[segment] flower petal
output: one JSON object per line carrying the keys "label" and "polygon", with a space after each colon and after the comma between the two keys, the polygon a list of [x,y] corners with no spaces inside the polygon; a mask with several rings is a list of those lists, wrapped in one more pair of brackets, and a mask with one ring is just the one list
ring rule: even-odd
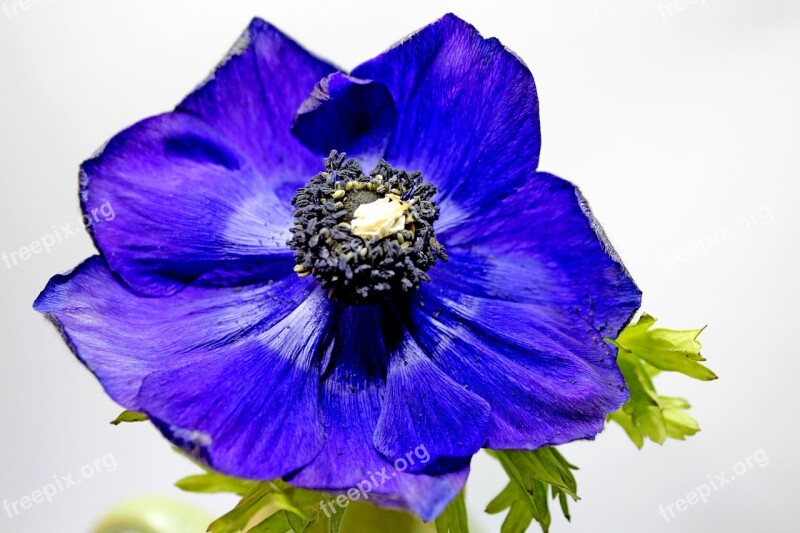
{"label": "flower petal", "polygon": [[409,510],[429,521],[437,516],[458,493],[465,483],[468,473],[467,461],[450,472],[433,475],[409,472],[410,461],[426,463],[431,458],[418,443],[398,457],[385,458],[373,446],[373,437],[384,402],[385,372],[388,356],[385,344],[386,333],[392,334],[392,327],[386,323],[384,311],[374,306],[350,306],[342,310],[337,336],[321,391],[321,403],[326,439],[322,452],[309,464],[287,480],[292,484],[317,490],[344,491],[355,487],[367,490],[369,498],[380,505]]}
{"label": "flower petal", "polygon": [[397,118],[397,111],[391,95],[382,83],[350,77],[338,71],[321,80],[311,95],[301,106],[291,131],[319,156],[326,156],[333,150],[347,153],[348,157],[358,159],[364,171],[369,172],[384,154],[390,135],[395,129]]}
{"label": "flower petal", "polygon": [[129,410],[141,410],[137,397],[142,378],[153,371],[173,368],[192,362],[195,355],[213,347],[220,347],[243,340],[276,324],[301,304],[316,286],[312,280],[301,280],[292,274],[270,285],[225,289],[190,287],[175,296],[164,298],[143,297],[133,292],[112,273],[102,257],[91,257],[67,274],[54,276],[34,303],[34,308],[53,321],[75,354],[99,379],[110,396]]}
{"label": "flower petal", "polygon": [[320,78],[335,70],[332,66],[316,58],[268,24],[256,18],[211,77],[179,105],[176,112],[148,119],[118,134],[99,154],[83,164],[81,172],[81,197],[84,214],[98,221],[97,212],[111,209],[116,214],[112,221],[95,223],[91,229],[96,245],[114,270],[139,292],[155,295],[171,294],[197,278],[220,285],[244,284],[257,280],[264,264],[276,258],[291,267],[294,263],[285,245],[292,219],[290,201],[295,189],[323,168],[320,160],[289,133],[297,109]]}
{"label": "flower petal", "polygon": [[437,284],[423,287],[412,312],[413,332],[419,343],[426,347],[435,363],[455,381],[487,401],[492,407],[492,418],[486,447],[496,449],[530,449],[593,437],[602,430],[606,415],[625,402],[627,393],[611,349],[603,343],[601,335],[589,326],[567,315],[559,315],[557,310],[540,304],[511,302],[468,296],[444,287],[440,275]]}
{"label": "flower petal", "polygon": [[424,285],[416,296],[409,327],[420,345],[434,347],[431,356],[450,377],[490,403],[493,417],[487,446],[491,448],[533,448],[592,437],[602,429],[605,416],[623,403],[628,396],[611,347],[602,338],[615,337],[639,306],[642,296],[603,234],[579,192],[572,184],[550,175],[537,173],[517,194],[508,197],[480,219],[451,229],[441,237],[448,251],[449,262],[431,269],[432,282]]}
{"label": "flower petal", "polygon": [[298,109],[320,79],[337,70],[333,65],[314,56],[276,28],[256,17],[212,75],[176,108],[200,117],[246,156],[266,179],[277,185],[285,184],[282,200],[291,200],[295,190],[321,170],[321,160],[291,134],[291,127]]}
{"label": "flower petal", "polygon": [[435,184],[441,191],[437,201],[442,207],[442,226],[455,224],[514,190],[536,169],[541,145],[537,93],[532,75],[525,65],[496,39],[484,39],[472,26],[453,15],[447,15],[352,71],[353,76],[383,82],[389,89],[398,108],[397,127],[386,152],[386,159],[395,167],[421,171],[427,180]]}
{"label": "flower petal", "polygon": [[153,373],[144,379],[139,397],[142,409],[171,441],[218,471],[238,477],[263,480],[284,476],[310,462],[322,449],[324,434],[317,402],[319,394],[319,355],[325,348],[329,305],[323,290],[317,289],[308,299],[273,327],[238,344],[209,350],[205,355],[182,367]]}
{"label": "flower petal", "polygon": [[[229,474],[268,478],[286,474],[310,460],[319,450],[323,437],[317,406],[319,370],[310,368],[309,354],[318,343],[327,317],[326,307],[313,297],[316,283],[291,275],[270,285],[225,289],[190,287],[171,297],[157,298],[138,296],[117,279],[100,257],[92,257],[67,275],[54,277],[36,301],[35,308],[54,322],[77,357],[95,374],[109,395],[127,409],[147,412],[173,441]],[[202,411],[216,408],[203,419]]]}
{"label": "flower petal", "polygon": [[592,437],[602,429],[606,414],[617,409],[628,398],[624,383],[616,364],[613,349],[602,339],[615,337],[639,306],[641,295],[589,210],[582,196],[573,185],[552,175],[536,173],[522,189],[472,221],[452,228],[440,236],[448,251],[449,263],[435,266],[430,273],[432,280],[415,295],[409,327],[417,340],[450,377],[490,403],[493,417],[487,447],[532,449]]}
{"label": "flower petal", "polygon": [[443,464],[456,463],[475,454],[485,444],[488,433],[491,409],[487,402],[452,380],[434,364],[406,332],[398,345],[392,351],[384,402],[374,437],[375,446],[385,457],[396,458],[419,446],[424,446],[431,459],[430,463],[411,465],[410,471],[431,471],[432,466],[439,467]]}
{"label": "flower petal", "polygon": [[280,262],[288,273],[294,263],[287,245],[292,206],[277,197],[268,182],[261,177],[244,156],[198,118],[186,114],[172,113],[144,120],[116,136],[98,156],[82,164],[82,204],[86,214],[113,212],[113,217],[102,219],[89,227],[97,245],[114,271],[139,292],[157,295],[171,293],[203,275],[241,283],[254,280],[268,264]]}
{"label": "flower petal", "polygon": [[470,221],[437,233],[451,257],[450,264],[439,269],[458,274],[459,290],[469,294],[517,302],[539,302],[561,310],[575,318],[580,318],[607,337],[614,338],[641,304],[641,294],[610,243],[579,190],[570,182],[546,173],[533,173],[519,191],[484,211]]}

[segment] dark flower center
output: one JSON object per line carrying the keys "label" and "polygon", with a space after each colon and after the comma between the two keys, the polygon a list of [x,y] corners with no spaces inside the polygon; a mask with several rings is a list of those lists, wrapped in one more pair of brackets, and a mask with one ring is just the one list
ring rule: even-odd
{"label": "dark flower center", "polygon": [[368,176],[363,173],[357,161],[334,151],[324,161],[325,169],[297,191],[292,201],[295,219],[288,245],[294,250],[296,263],[294,270],[301,277],[312,275],[328,288],[330,296],[346,303],[366,303],[378,301],[393,293],[406,292],[418,288],[421,283],[430,279],[426,272],[438,259],[447,260],[443,246],[436,239],[432,224],[439,218],[439,209],[431,199],[436,192],[435,186],[423,182],[421,173],[398,170],[381,160]]}

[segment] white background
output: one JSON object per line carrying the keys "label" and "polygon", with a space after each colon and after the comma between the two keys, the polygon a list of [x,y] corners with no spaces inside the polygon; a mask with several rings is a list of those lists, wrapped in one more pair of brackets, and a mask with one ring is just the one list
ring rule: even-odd
{"label": "white background", "polygon": [[[373,56],[399,38],[452,10],[475,25],[486,36],[497,36],[532,68],[540,91],[543,137],[542,168],[578,182],[645,295],[644,308],[670,328],[709,326],[702,338],[710,365],[722,379],[706,384],[679,377],[660,378],[662,393],[689,397],[704,431],[691,440],[636,450],[617,427],[611,427],[594,442],[566,446],[565,455],[581,467],[578,477],[582,501],[573,506],[573,524],[555,519],[554,531],[796,531],[799,455],[796,385],[800,379],[800,362],[792,339],[798,328],[797,170],[800,136],[800,4],[794,0],[555,0],[456,2],[299,1],[283,2],[43,0],[11,17],[0,11],[0,194],[1,250],[13,252],[52,231],[52,225],[79,224],[76,166],[114,133],[144,117],[168,110],[205,77],[255,14],[274,23],[313,51],[348,69]],[[235,501],[223,496],[191,497],[171,488],[173,481],[195,470],[145,424],[113,428],[107,423],[121,411],[70,353],[52,328],[30,305],[51,274],[67,270],[94,252],[89,237],[81,233],[11,269],[0,263],[2,295],[0,397],[0,499],[14,500],[111,452],[119,469],[98,475],[13,518],[0,513],[0,531],[19,533],[51,531],[84,532],[111,505],[135,494],[164,493],[220,513]],[[658,511],[762,448],[770,464],[753,469],[668,522]],[[498,531],[500,519],[480,512],[505,481],[497,466],[483,455],[476,460],[468,502],[484,532]]]}

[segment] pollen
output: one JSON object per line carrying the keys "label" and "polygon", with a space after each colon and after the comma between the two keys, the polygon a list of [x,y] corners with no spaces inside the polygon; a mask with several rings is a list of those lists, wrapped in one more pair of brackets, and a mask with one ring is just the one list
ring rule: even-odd
{"label": "pollen", "polygon": [[391,194],[372,202],[360,205],[355,211],[351,225],[352,233],[364,238],[374,238],[381,239],[396,234],[404,229],[406,215],[409,205],[396,195]]}

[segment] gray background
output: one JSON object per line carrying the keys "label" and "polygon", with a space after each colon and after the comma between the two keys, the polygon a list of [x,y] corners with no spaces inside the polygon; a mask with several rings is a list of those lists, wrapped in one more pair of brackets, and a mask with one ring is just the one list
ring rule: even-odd
{"label": "gray background", "polygon": [[[645,295],[644,308],[671,328],[710,324],[702,339],[709,364],[722,378],[709,384],[671,376],[659,379],[661,393],[689,397],[704,431],[691,440],[636,450],[618,427],[611,427],[594,442],[565,446],[565,455],[577,465],[581,502],[575,506],[572,526],[556,517],[554,531],[796,531],[798,512],[789,497],[797,492],[798,475],[796,389],[800,366],[791,338],[797,329],[798,265],[797,161],[800,123],[800,5],[795,0],[615,0],[496,2],[412,2],[336,1],[268,2],[41,0],[11,17],[0,11],[0,151],[2,251],[16,251],[51,232],[54,225],[79,224],[76,171],[78,164],[113,134],[137,120],[171,108],[207,74],[255,14],[273,22],[315,52],[348,69],[383,50],[395,40],[451,10],[517,52],[533,70],[540,93],[544,144],[541,168],[578,182]],[[2,295],[0,399],[0,499],[14,500],[111,452],[118,468],[102,472],[12,519],[0,511],[0,532],[86,531],[107,507],[134,494],[163,493],[220,513],[235,501],[225,496],[191,497],[171,488],[173,481],[195,470],[145,424],[113,428],[107,424],[120,410],[65,348],[53,329],[31,309],[31,303],[51,275],[68,269],[93,252],[89,237],[80,233],[14,267],[0,263]],[[769,458],[767,466],[755,466],[702,502],[666,521],[658,511],[757,452]],[[483,454],[475,460],[468,501],[484,531],[498,531],[500,519],[479,513],[505,481],[497,466]]]}

